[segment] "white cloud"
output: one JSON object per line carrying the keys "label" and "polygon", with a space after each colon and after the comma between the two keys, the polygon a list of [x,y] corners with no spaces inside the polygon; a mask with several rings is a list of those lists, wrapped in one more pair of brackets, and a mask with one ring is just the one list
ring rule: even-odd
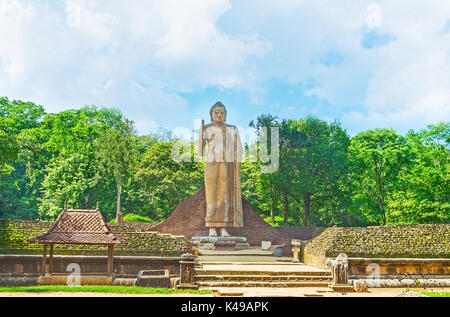
{"label": "white cloud", "polygon": [[[450,3],[446,1],[405,0],[391,1],[386,0],[348,1],[283,1],[282,5],[274,6],[272,1],[257,0],[242,2],[237,0],[231,4],[238,6],[233,17],[229,17],[227,26],[237,32],[244,30],[257,32],[272,43],[273,50],[263,57],[254,76],[261,80],[252,84],[262,86],[266,78],[277,77],[294,86],[307,87],[304,96],[314,96],[326,101],[340,113],[344,126],[358,126],[362,129],[369,127],[397,126],[402,129],[422,127],[426,124],[450,120],[449,106],[450,94],[450,34],[444,31],[450,18]],[[372,50],[364,48],[361,44],[363,32],[369,28],[369,15],[373,14],[372,3],[378,4],[379,11],[375,31],[390,39],[381,45],[375,45]]]}
{"label": "white cloud", "polygon": [[[267,83],[272,78],[280,79],[293,87],[306,87],[304,94],[310,97],[315,96],[341,114],[344,126],[359,124],[362,128],[380,126],[435,123],[437,119],[449,121],[450,79],[450,32],[445,32],[450,20],[450,5],[448,1],[426,0],[303,1],[285,0],[276,4],[268,0],[189,0],[183,1],[171,0],[135,1],[131,4],[124,0],[68,0],[58,4],[50,0],[0,0],[0,94],[15,98],[32,100],[47,106],[49,111],[58,111],[68,107],[92,104],[118,107],[135,120],[141,129],[170,121],[173,128],[192,112],[182,93],[197,92],[209,86],[248,92],[252,103],[269,109]],[[376,24],[377,33],[392,36],[392,41],[366,50],[361,44],[362,33],[373,10],[367,10],[369,3],[379,3],[380,16]],[[286,108],[292,104],[279,105]]]}
{"label": "white cloud", "polygon": [[[49,0],[26,1],[14,0],[0,0],[0,94],[19,99],[27,99],[46,105],[49,111],[59,111],[65,108],[87,104],[109,105],[117,107],[142,121],[146,119],[155,122],[163,121],[167,114],[178,116],[187,113],[187,101],[177,94],[212,85],[224,87],[233,87],[244,80],[247,75],[246,60],[252,56],[262,56],[268,49],[267,43],[257,37],[241,35],[232,37],[219,30],[216,26],[217,19],[231,7],[227,0],[195,1],[135,1],[131,6],[128,1],[70,0],[58,4]],[[143,89],[135,89],[137,82]]]}

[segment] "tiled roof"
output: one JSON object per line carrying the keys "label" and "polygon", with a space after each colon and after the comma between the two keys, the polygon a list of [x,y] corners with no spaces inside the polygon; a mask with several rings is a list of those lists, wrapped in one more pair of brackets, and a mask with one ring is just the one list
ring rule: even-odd
{"label": "tiled roof", "polygon": [[104,220],[99,210],[92,210],[73,209],[69,210],[63,210],[52,226],[47,232],[27,240],[28,242],[66,244],[116,244],[126,240],[121,236],[111,232]]}

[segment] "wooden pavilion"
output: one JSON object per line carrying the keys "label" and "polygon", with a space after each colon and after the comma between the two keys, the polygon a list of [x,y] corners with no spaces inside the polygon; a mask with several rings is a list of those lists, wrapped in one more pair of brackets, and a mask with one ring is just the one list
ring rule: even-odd
{"label": "wooden pavilion", "polygon": [[[114,245],[126,241],[126,239],[112,232],[107,225],[97,206],[97,210],[71,209],[64,209],[47,232],[31,238],[26,241],[36,243],[40,243],[44,245],[43,258],[42,262],[41,275],[52,274],[53,264],[53,252],[55,244],[68,244],[91,245],[108,245],[107,275],[112,277],[113,269],[113,259]],[[46,273],[46,268],[47,246],[49,246],[49,269]]]}

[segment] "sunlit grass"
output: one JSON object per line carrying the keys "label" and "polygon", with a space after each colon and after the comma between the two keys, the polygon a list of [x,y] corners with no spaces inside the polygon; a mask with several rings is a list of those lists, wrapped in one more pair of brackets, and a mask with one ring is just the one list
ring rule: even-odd
{"label": "sunlit grass", "polygon": [[437,291],[432,292],[424,291],[425,292],[421,292],[421,294],[431,297],[450,297],[450,291],[446,291],[436,292]]}
{"label": "sunlit grass", "polygon": [[30,286],[8,287],[0,287],[0,292],[7,292],[34,293],[57,292],[66,292],[70,293],[79,292],[111,293],[122,294],[161,294],[165,295],[178,294],[214,294],[210,291],[206,290],[181,290],[177,289],[155,288],[150,288],[134,286],[104,286],[100,285],[90,286],[78,286],[56,285],[43,285],[41,286]]}

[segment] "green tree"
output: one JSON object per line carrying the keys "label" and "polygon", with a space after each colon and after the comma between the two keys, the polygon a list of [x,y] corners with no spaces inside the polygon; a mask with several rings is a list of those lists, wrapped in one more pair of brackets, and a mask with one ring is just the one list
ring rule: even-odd
{"label": "green tree", "polygon": [[39,185],[36,179],[39,169],[36,169],[32,158],[37,156],[39,152],[30,150],[35,150],[39,146],[36,139],[32,143],[30,136],[34,135],[34,131],[40,127],[42,118],[45,114],[44,108],[31,102],[25,102],[17,100],[10,101],[8,98],[0,97],[0,218],[12,218],[33,219],[37,215],[36,201]]}
{"label": "green tree", "polygon": [[117,190],[116,209],[116,220],[121,213],[121,199],[123,186],[127,179],[127,178],[131,177],[131,173],[135,164],[139,158],[139,154],[135,137],[134,123],[132,121],[124,120],[119,129],[109,128],[102,133],[96,141],[97,147],[97,153],[102,170],[112,175],[115,181]]}
{"label": "green tree", "polygon": [[[329,123],[313,117],[307,117],[306,119],[288,120],[283,123],[281,131],[281,161],[284,190],[291,198],[299,204],[303,203],[303,226],[307,226],[313,206],[317,209],[327,200],[334,200],[343,204],[347,201],[344,196],[343,186],[347,180],[348,160],[348,148],[350,144],[350,139],[347,133],[337,122]],[[343,210],[346,206],[341,206]]]}
{"label": "green tree", "polygon": [[411,161],[411,152],[405,138],[397,134],[391,129],[373,129],[357,134],[351,141],[350,154],[352,161],[353,171],[352,175],[354,188],[354,207],[361,213],[365,213],[371,223],[387,225],[387,216],[386,201],[392,194],[397,184],[398,176],[401,170],[406,168]]}
{"label": "green tree", "polygon": [[42,184],[43,194],[39,208],[39,212],[41,219],[50,220],[55,219],[61,210],[61,207],[66,203],[69,208],[79,208],[88,209],[95,204],[95,191],[100,178],[100,172],[90,163],[88,158],[82,154],[75,153],[66,158],[60,157],[49,164],[47,168],[47,173]]}
{"label": "green tree", "polygon": [[[282,200],[284,202],[283,217],[284,222],[286,223],[288,218],[288,205],[284,195],[286,192],[282,190],[281,165],[276,171],[269,173],[262,173],[261,168],[262,166],[267,164],[262,163],[259,155],[258,158],[252,158],[254,162],[248,162],[248,160],[243,162],[243,177],[251,177],[255,186],[249,190],[246,183],[243,184],[243,193],[251,197],[250,194],[256,195],[257,199],[253,199],[260,210],[269,210],[271,221],[274,221],[275,214],[277,214]],[[256,147],[257,153],[261,154],[260,144],[265,143],[270,156],[272,148],[271,139],[271,127],[280,127],[279,118],[270,114],[263,114],[257,118],[256,123],[252,120],[248,125],[256,129],[258,138],[258,143],[249,146]],[[251,170],[251,175],[246,172]]]}
{"label": "green tree", "polygon": [[450,167],[449,163],[450,159],[450,123],[442,123],[437,125],[431,125],[419,132],[409,131],[406,137],[409,144],[412,150],[412,163],[409,169],[404,168],[399,172],[397,183],[395,190],[390,198],[387,202],[389,208],[388,223],[395,224],[434,223],[450,223]]}
{"label": "green tree", "polygon": [[144,155],[138,166],[137,172],[135,176],[136,184],[138,184],[139,189],[135,191],[134,195],[142,204],[147,206],[146,214],[142,215],[155,219],[161,220],[169,216],[180,202],[194,194],[203,183],[203,168],[204,164],[201,162],[178,162],[172,159],[172,148],[176,142],[158,142],[151,147]]}
{"label": "green tree", "polygon": [[114,199],[115,195],[111,193],[111,186],[114,178],[108,174],[102,176],[95,142],[107,129],[119,129],[124,120],[123,116],[119,111],[112,109],[99,108],[91,106],[79,109],[73,109],[54,114],[49,114],[45,116],[37,133],[47,153],[43,178],[41,182],[41,197],[39,197],[39,213],[42,218],[51,219],[55,215],[54,210],[62,207],[66,200],[71,207],[80,208],[92,208],[99,200],[102,212],[109,214],[115,205]]}

